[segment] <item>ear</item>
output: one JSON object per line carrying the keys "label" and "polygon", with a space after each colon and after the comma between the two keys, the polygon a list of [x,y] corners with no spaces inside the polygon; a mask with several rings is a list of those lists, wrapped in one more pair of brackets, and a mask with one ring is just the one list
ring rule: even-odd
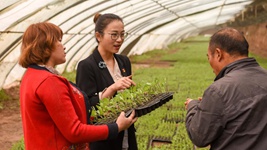
{"label": "ear", "polygon": [[222,61],[223,57],[223,52],[220,48],[216,48],[215,51],[214,56],[215,54],[215,58],[219,61],[218,62]]}
{"label": "ear", "polygon": [[100,42],[102,38],[102,33],[101,35],[98,31],[97,33],[96,31],[95,36],[98,41],[99,42]]}

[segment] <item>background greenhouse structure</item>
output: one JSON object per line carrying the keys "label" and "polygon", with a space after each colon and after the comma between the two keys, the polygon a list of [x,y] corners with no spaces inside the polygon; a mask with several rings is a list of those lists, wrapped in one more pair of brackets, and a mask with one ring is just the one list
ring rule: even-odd
{"label": "background greenhouse structure", "polygon": [[237,16],[241,15],[246,10],[247,6],[253,2],[252,0],[47,0],[43,1],[37,0],[0,0],[0,84],[0,88],[6,88],[19,83],[25,70],[18,65],[17,61],[20,54],[21,38],[25,29],[31,24],[46,21],[53,23],[59,26],[64,31],[63,44],[65,45],[67,54],[66,58],[67,62],[61,65],[57,66],[57,70],[61,73],[65,71],[69,72],[75,70],[78,62],[88,56],[97,44],[94,37],[94,28],[93,17],[96,12],[105,13],[114,13],[123,18],[126,30],[130,35],[125,41],[119,52],[125,55],[139,55],[151,50],[163,48],[171,43],[180,41],[191,36],[197,35],[203,31],[214,28],[233,20]]}
{"label": "background greenhouse structure", "polygon": [[[186,111],[184,105],[185,100],[189,97],[195,99],[201,96],[208,86],[214,82],[214,74],[207,60],[207,49],[210,36],[219,29],[226,27],[234,27],[243,33],[249,44],[249,57],[255,57],[261,66],[267,69],[267,44],[266,40],[267,28],[267,0],[0,0],[0,119],[0,149],[23,150],[25,146],[20,107],[20,83],[25,71],[18,63],[21,45],[21,39],[27,27],[32,24],[46,21],[58,25],[64,33],[62,42],[66,48],[66,62],[55,67],[59,72],[70,81],[75,82],[77,63],[89,56],[97,45],[95,37],[93,19],[96,12],[103,14],[112,13],[119,15],[123,19],[125,26],[125,31],[129,33],[118,53],[129,56],[132,66],[133,79],[139,91],[143,85],[151,85],[159,81],[166,82],[166,86],[160,83],[159,89],[164,90],[172,93],[172,99],[138,118],[135,124],[137,145],[139,150],[208,150],[209,146],[200,148],[196,147],[189,138],[186,131],[185,122]],[[120,98],[121,94],[125,94],[132,89],[119,93],[115,98]],[[132,103],[139,98],[125,98]],[[150,92],[154,94],[158,91],[154,88]],[[147,98],[146,94],[138,97]],[[149,92],[142,90],[141,94]]]}

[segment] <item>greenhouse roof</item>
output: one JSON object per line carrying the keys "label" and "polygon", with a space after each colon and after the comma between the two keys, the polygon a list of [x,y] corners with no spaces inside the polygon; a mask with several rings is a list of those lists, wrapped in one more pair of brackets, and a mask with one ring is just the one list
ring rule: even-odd
{"label": "greenhouse roof", "polygon": [[213,28],[232,19],[248,6],[254,0],[47,0],[43,1],[37,0],[0,0],[0,55],[0,88],[7,88],[15,83],[19,83],[25,71],[26,70],[17,64],[18,58],[20,54],[21,38],[23,33],[30,24],[39,22],[48,21],[57,25],[64,31],[63,44],[65,45],[67,54],[66,58],[67,62],[56,67],[59,72],[68,71],[72,71],[76,68],[77,62],[86,57],[90,54],[97,44],[94,37],[94,28],[93,17],[96,12],[105,13],[114,13],[123,18],[126,31],[131,35],[125,41],[119,52],[119,53],[127,55],[141,54],[147,51],[155,49],[161,49],[174,42],[178,42],[182,39],[192,36],[197,35],[201,32],[208,29]]}

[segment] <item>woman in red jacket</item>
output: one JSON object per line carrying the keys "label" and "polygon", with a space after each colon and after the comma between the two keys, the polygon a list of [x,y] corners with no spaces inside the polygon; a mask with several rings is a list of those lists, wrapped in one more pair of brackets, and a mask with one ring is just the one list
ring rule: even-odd
{"label": "woman in red jacket", "polygon": [[126,118],[124,113],[122,112],[115,123],[113,123],[106,125],[100,125],[96,126],[92,125],[86,125],[87,121],[85,101],[86,96],[77,88],[66,79],[58,74],[54,67],[65,62],[65,48],[61,42],[63,34],[61,28],[51,23],[44,22],[30,25],[23,35],[22,42],[21,55],[18,63],[23,67],[27,69],[21,81],[20,94],[21,111],[23,126],[25,145],[25,149],[43,149],[47,150],[78,149],[88,149],[88,143],[99,140],[114,139],[116,138],[119,132],[125,130],[138,119],[134,117],[134,112],[130,117]]}

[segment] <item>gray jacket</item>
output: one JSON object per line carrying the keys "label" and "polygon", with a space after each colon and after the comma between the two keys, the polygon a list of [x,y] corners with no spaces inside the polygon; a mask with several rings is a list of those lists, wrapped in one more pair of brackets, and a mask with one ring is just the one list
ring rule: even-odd
{"label": "gray jacket", "polygon": [[210,149],[215,150],[263,150],[267,149],[267,71],[261,67],[259,65],[254,58],[246,58],[232,63],[222,70],[215,79],[215,82],[206,89],[202,98],[202,101],[195,100],[190,102],[188,106],[188,110],[186,118],[186,128],[189,136],[195,145],[202,147],[210,145]]}

